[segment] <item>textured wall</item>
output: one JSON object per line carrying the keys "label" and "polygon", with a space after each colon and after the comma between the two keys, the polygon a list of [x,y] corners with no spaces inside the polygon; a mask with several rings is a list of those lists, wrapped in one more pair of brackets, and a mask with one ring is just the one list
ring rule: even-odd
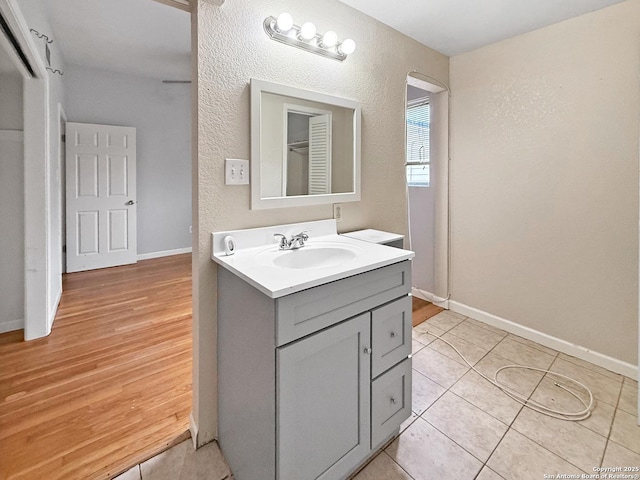
{"label": "textured wall", "polygon": [[4,73],[0,74],[0,129],[9,130],[22,130],[23,126],[22,79],[21,75],[16,72],[12,73]]}
{"label": "textured wall", "polygon": [[451,58],[452,114],[452,275],[454,300],[632,364],[637,364],[638,232],[638,166],[640,39],[640,0],[630,1]]}
{"label": "textured wall", "polygon": [[[199,371],[194,378],[194,417],[200,428],[200,443],[215,436],[215,376],[216,268],[210,257],[211,231],[331,218],[332,205],[251,211],[249,186],[229,187],[224,185],[224,158],[250,158],[249,80],[253,77],[358,100],[362,106],[362,201],[343,205],[344,221],[338,225],[343,231],[369,227],[407,234],[407,223],[404,178],[404,95],[406,74],[415,68],[444,81],[448,81],[448,58],[419,44],[336,0],[317,2],[309,0],[267,0],[225,1],[199,0],[197,14],[198,96],[197,111],[198,123],[197,170],[194,174],[194,208],[198,217],[197,242],[194,249],[195,336],[194,359]],[[342,63],[269,40],[261,25],[268,15],[277,15],[283,11],[289,11],[298,25],[307,19],[316,23],[319,31],[335,30],[341,39],[351,36],[358,44],[357,51]]]}
{"label": "textured wall", "polygon": [[[0,240],[0,299],[0,332],[21,328],[24,315],[24,169],[23,152],[21,134],[23,129],[22,78],[17,72],[0,74],[0,224],[3,230]],[[19,135],[14,131],[20,131]]]}
{"label": "textured wall", "polygon": [[0,224],[3,230],[0,240],[0,332],[10,331],[22,328],[24,315],[24,170],[22,132],[17,135],[15,130],[7,132],[0,129]]}
{"label": "textured wall", "polygon": [[190,86],[182,84],[163,84],[160,80],[69,64],[65,78],[68,91],[67,106],[68,121],[128,126],[137,128],[137,222],[138,254],[143,254],[189,247],[191,243],[189,228],[191,224],[191,169],[190,146],[191,139]]}

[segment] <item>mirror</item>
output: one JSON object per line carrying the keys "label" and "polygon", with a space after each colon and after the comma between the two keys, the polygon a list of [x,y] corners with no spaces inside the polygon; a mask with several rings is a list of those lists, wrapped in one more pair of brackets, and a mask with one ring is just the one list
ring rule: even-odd
{"label": "mirror", "polygon": [[251,132],[252,146],[251,157],[252,209],[262,209],[360,201],[360,105],[355,101],[264,81],[251,79]]}

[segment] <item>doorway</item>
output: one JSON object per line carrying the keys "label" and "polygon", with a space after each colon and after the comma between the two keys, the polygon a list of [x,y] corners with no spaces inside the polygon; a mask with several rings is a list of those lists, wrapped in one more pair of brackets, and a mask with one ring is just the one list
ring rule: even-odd
{"label": "doorway", "polygon": [[[100,57],[95,46],[81,43],[67,50],[69,64],[59,64],[68,36],[78,37],[77,29],[65,28],[64,20],[84,25],[97,16],[108,26],[115,16],[121,25],[124,8],[137,8],[145,16],[127,19],[146,24],[144,35],[134,29],[143,40],[154,25],[172,44],[180,43],[166,23],[175,26],[175,22],[155,21],[149,10],[173,8],[153,2],[62,0],[58,2],[37,1],[25,6],[25,24],[30,27],[37,18],[38,28],[48,36],[52,62],[63,74],[44,72],[40,91],[34,81],[24,87],[31,103],[40,103],[44,113],[25,115],[25,128],[29,121],[38,124],[41,151],[25,151],[25,160],[47,158],[41,181],[26,175],[24,183],[30,205],[41,202],[36,214],[43,233],[32,238],[47,254],[37,277],[44,287],[38,296],[25,293],[25,304],[32,315],[47,319],[48,312],[54,312],[62,285],[61,273],[64,239],[64,185],[63,131],[66,118],[92,124],[89,113],[103,116],[93,123],[126,123],[113,117],[117,102],[94,93],[111,87],[119,102],[140,116],[127,121],[137,126],[150,118],[161,127],[171,146],[159,145],[146,130],[147,148],[139,149],[148,160],[143,178],[136,182],[147,189],[145,220],[146,246],[134,270],[103,269],[64,278],[65,292],[51,336],[47,330],[34,336],[46,337],[37,342],[22,342],[22,334],[0,338],[4,368],[0,375],[0,383],[13,385],[12,393],[0,407],[1,415],[17,419],[16,410],[37,406],[50,417],[37,433],[26,415],[22,421],[12,423],[13,438],[0,440],[0,457],[14,460],[30,457],[28,452],[50,452],[37,463],[23,464],[19,471],[59,472],[63,457],[69,477],[90,477],[86,470],[73,470],[74,462],[91,463],[98,444],[112,449],[110,454],[131,465],[143,460],[116,443],[126,437],[134,446],[153,445],[162,450],[175,440],[160,433],[172,417],[183,435],[188,435],[188,418],[191,407],[191,236],[190,61],[188,52],[181,68],[170,67],[163,75],[148,78],[134,73],[119,54],[120,68],[106,69],[108,56]],[[136,366],[137,360],[150,360],[157,368],[164,361],[169,367],[149,376],[153,368]],[[112,47],[117,41],[105,41],[99,28],[89,32],[93,40]],[[44,51],[45,40],[27,33],[28,41]],[[149,60],[138,60],[145,72],[155,69],[153,54]],[[186,18],[185,41],[190,44],[190,13],[179,11]],[[96,372],[104,377],[101,388],[87,381]],[[120,414],[111,414],[110,400],[126,407]],[[98,61],[99,65],[82,63],[82,52]],[[150,411],[161,412],[160,423],[149,420]],[[67,432],[67,436],[51,443],[53,432]],[[118,462],[107,466],[109,476],[118,473]],[[132,345],[141,338],[153,341],[144,347]],[[113,360],[124,360],[118,368],[109,362]],[[169,160],[163,163],[157,159],[164,153]],[[20,456],[11,454],[13,448],[19,448]],[[176,49],[166,48],[170,55],[176,55]],[[181,136],[175,133],[181,127],[186,134]],[[103,412],[111,418],[98,420]],[[168,226],[171,230],[165,235],[162,228]],[[178,227],[170,222],[180,218]],[[145,395],[153,403],[142,402]],[[180,406],[171,400],[181,398]],[[180,181],[186,177],[186,189]]]}
{"label": "doorway", "polygon": [[409,224],[409,239],[411,248],[416,254],[413,263],[412,275],[413,295],[447,309],[449,294],[449,226],[448,172],[449,164],[448,111],[449,95],[447,86],[418,72],[413,72],[407,76],[405,108],[406,177]]}

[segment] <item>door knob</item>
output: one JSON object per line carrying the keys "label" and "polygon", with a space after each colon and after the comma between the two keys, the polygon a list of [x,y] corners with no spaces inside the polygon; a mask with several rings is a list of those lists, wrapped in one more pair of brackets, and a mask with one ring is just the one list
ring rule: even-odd
{"label": "door knob", "polygon": [[130,205],[134,205],[136,203],[132,200],[129,200],[129,201],[125,203],[125,205],[130,206]]}
{"label": "door knob", "polygon": [[370,347],[366,347],[363,349],[363,353],[367,354],[371,354],[372,353],[372,349]]}

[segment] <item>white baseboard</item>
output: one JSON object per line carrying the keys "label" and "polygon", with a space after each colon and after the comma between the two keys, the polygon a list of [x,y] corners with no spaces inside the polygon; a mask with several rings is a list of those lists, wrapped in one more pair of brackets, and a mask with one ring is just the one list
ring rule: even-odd
{"label": "white baseboard", "polygon": [[190,431],[194,449],[198,449],[198,429],[193,416],[193,412],[191,412],[189,416],[189,431]]}
{"label": "white baseboard", "polygon": [[4,321],[0,322],[0,333],[4,333],[24,329],[24,319],[17,319],[15,320]]}
{"label": "white baseboard", "polygon": [[437,306],[442,308],[449,309],[449,300],[445,300],[443,301],[441,297],[439,297],[432,293],[418,288],[416,287],[412,287],[412,295],[416,297],[432,303]]}
{"label": "white baseboard", "polygon": [[576,357],[635,380],[638,374],[638,366],[622,361],[606,355],[555,337],[486,312],[455,301],[449,301],[450,309],[453,311],[516,335],[536,342],[551,349]]}
{"label": "white baseboard", "polygon": [[139,260],[143,260],[163,257],[181,254],[190,253],[192,252],[192,247],[188,247],[184,248],[162,251],[154,252],[142,254],[138,254],[137,259]]}

